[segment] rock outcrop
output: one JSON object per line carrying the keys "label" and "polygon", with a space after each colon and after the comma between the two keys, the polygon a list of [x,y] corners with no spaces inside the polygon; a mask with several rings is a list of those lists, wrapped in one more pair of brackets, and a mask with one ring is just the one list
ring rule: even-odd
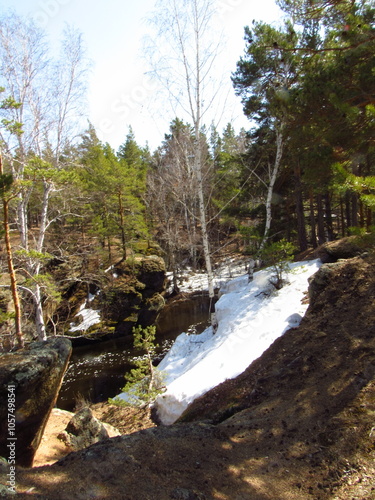
{"label": "rock outcrop", "polygon": [[[79,337],[84,332],[87,337],[104,339],[108,337],[130,335],[134,326],[138,325],[145,326],[153,324],[165,304],[163,296],[166,280],[164,259],[155,255],[134,257],[119,262],[106,271],[105,275],[101,275],[100,282],[89,285],[80,283],[71,287],[71,297],[67,292],[62,307],[75,320],[75,330]],[[92,295],[89,306],[101,319],[84,331],[79,329],[80,316],[79,309],[87,298],[88,289]],[[70,309],[66,304],[70,303]]]}
{"label": "rock outcrop", "polygon": [[319,247],[314,252],[314,256],[320,259],[323,263],[334,263],[341,259],[350,259],[361,255],[365,250],[367,246],[367,240],[356,236],[352,236],[325,243]]}
{"label": "rock outcrop", "polygon": [[93,414],[89,407],[84,407],[75,414],[68,424],[64,432],[57,436],[73,451],[78,451],[98,442],[111,437],[119,436],[120,432],[110,425],[99,421]]}
{"label": "rock outcrop", "polygon": [[[9,437],[16,438],[13,442],[15,446],[14,454],[16,463],[27,467],[32,465],[34,455],[38,447],[49,415],[55,403],[71,353],[71,344],[68,339],[60,338],[51,338],[44,342],[35,342],[23,349],[12,353],[0,355],[0,455],[8,459],[9,453]],[[15,427],[9,427],[9,421],[14,417]],[[8,406],[9,401],[14,401],[14,405]]]}
{"label": "rock outcrop", "polygon": [[113,268],[112,272],[115,277],[112,283],[105,287],[96,300],[106,322],[114,324],[116,334],[130,334],[134,325],[147,326],[153,324],[164,305],[164,300],[161,294],[164,290],[165,282],[165,264],[162,258],[154,255],[140,258],[129,259],[116,264]]}

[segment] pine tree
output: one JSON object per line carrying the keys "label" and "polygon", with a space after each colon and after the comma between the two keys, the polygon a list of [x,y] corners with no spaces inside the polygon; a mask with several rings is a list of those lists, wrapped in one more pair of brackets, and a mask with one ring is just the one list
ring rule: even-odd
{"label": "pine tree", "polygon": [[[11,189],[14,185],[14,180],[11,174],[5,173],[3,161],[2,146],[0,143],[0,195],[2,199],[3,209],[3,226],[6,249],[8,269],[10,280],[10,284],[15,313],[15,334],[17,339],[18,347],[23,349],[24,345],[24,336],[22,330],[22,316],[20,300],[17,287],[17,280],[13,260],[13,253],[10,236],[9,217],[9,203],[17,194]],[[22,133],[22,125],[14,120],[3,121],[2,122],[4,128],[9,132],[13,134],[18,135]],[[0,102],[0,109],[18,108],[20,105],[11,98],[7,98]],[[0,88],[0,94],[6,89]]]}
{"label": "pine tree", "polygon": [[130,166],[124,156],[117,156],[109,144],[101,144],[96,135],[95,130],[91,127],[83,138],[81,146],[81,162],[84,167],[78,171],[82,188],[88,197],[87,207],[89,208],[91,229],[93,233],[99,236],[103,248],[107,248],[109,261],[112,261],[112,247],[116,241],[120,241],[121,254],[123,258],[127,258],[127,248],[131,246],[132,240],[142,237],[146,237],[148,233],[145,218],[145,209],[142,197],[145,189],[145,166],[140,164],[141,149],[136,154],[132,144],[132,154],[129,158]]}
{"label": "pine tree", "polygon": [[245,115],[256,122],[258,126],[269,130],[268,134],[274,146],[273,158],[268,164],[267,175],[263,180],[267,188],[265,204],[266,214],[263,237],[260,247],[261,250],[268,240],[272,221],[272,203],[274,187],[281,168],[286,141],[288,135],[287,128],[289,117],[290,91],[295,84],[297,76],[298,59],[289,51],[283,52],[283,48],[290,49],[297,44],[298,36],[290,22],[286,24],[283,30],[277,30],[267,24],[254,22],[252,28],[245,27],[246,53],[237,64],[237,70],[232,78],[237,95],[241,95]]}
{"label": "pine tree", "polygon": [[163,376],[161,372],[153,366],[153,359],[158,346],[155,343],[156,326],[149,326],[145,328],[138,326],[133,329],[134,339],[134,348],[143,351],[144,354],[134,360],[135,367],[125,377],[127,383],[122,389],[126,396],[126,399],[117,398],[109,400],[109,402],[120,405],[141,406],[147,405],[154,401],[156,397],[164,391],[163,382]]}

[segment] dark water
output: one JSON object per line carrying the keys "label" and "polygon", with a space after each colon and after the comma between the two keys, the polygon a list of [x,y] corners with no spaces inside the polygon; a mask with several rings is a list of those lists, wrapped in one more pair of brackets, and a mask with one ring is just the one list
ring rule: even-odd
{"label": "dark water", "polygon": [[[93,403],[104,401],[119,394],[125,383],[124,375],[134,366],[131,362],[132,358],[140,354],[135,351],[132,345],[132,340],[128,338],[119,338],[93,344],[75,347],[59,395],[56,406],[62,409],[72,411],[76,405],[77,399],[83,398]],[[184,301],[177,301],[167,305],[160,315],[157,324],[157,342],[160,346],[159,350],[160,358],[168,350],[177,336],[183,332],[200,333],[208,326],[210,302],[207,296],[200,295]]]}

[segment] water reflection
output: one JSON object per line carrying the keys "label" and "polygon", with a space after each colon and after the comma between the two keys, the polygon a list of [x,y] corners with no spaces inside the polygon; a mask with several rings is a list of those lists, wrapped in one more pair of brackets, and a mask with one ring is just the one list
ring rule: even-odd
{"label": "water reflection", "polygon": [[[104,401],[117,395],[125,384],[124,375],[134,366],[131,362],[132,358],[140,354],[135,351],[132,344],[131,336],[91,344],[74,348],[70,363],[63,382],[56,405],[62,409],[72,411],[78,398],[84,398],[94,403]],[[205,329],[208,324],[210,301],[206,295],[197,295],[184,300],[180,300],[170,303],[161,314],[156,325],[157,329],[156,341],[159,345],[158,356],[158,362],[171,346],[175,338],[182,332],[199,333]]]}

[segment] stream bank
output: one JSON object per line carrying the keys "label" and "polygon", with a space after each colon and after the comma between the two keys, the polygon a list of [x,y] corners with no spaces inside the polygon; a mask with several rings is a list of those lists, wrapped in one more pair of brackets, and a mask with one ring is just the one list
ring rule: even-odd
{"label": "stream bank", "polygon": [[[74,347],[69,366],[62,385],[56,405],[58,408],[72,412],[78,400],[84,399],[92,403],[104,402],[120,393],[124,383],[124,376],[133,366],[131,359],[139,354],[133,347],[133,339],[131,335],[101,341],[95,341]],[[210,300],[206,292],[194,292],[192,293],[184,293],[170,299],[159,315],[156,324],[157,332],[158,356],[157,363],[169,349],[177,336],[182,332],[195,333],[201,333],[207,326],[209,319]]]}

